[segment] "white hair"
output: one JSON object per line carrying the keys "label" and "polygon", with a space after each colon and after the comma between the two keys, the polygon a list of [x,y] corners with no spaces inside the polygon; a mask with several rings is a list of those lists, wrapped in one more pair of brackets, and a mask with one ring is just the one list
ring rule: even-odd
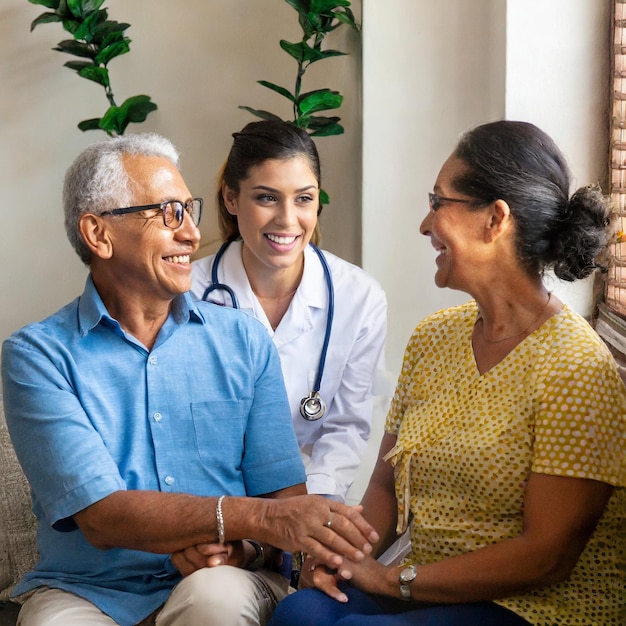
{"label": "white hair", "polygon": [[154,133],[142,133],[125,135],[101,141],[91,145],[81,152],[66,172],[63,190],[63,203],[66,233],[70,242],[83,262],[89,265],[91,258],[91,252],[84,242],[78,228],[79,218],[85,212],[97,214],[119,207],[127,206],[132,200],[129,178],[123,163],[123,156],[128,154],[135,155],[163,157],[179,168],[179,152],[169,139]]}

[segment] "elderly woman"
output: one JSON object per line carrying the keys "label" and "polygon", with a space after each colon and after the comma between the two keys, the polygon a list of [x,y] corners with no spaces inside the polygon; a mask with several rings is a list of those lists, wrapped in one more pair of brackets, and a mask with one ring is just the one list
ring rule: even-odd
{"label": "elderly woman", "polygon": [[585,186],[570,197],[570,177],[563,155],[545,133],[529,123],[503,121],[480,126],[464,135],[440,171],[421,228],[437,252],[435,284],[467,292],[473,298],[466,304],[436,313],[418,325],[408,345],[375,470],[363,500],[364,514],[382,535],[379,554],[408,526],[412,549],[403,564],[385,566],[373,558],[330,572],[308,558],[302,574],[308,588],[284,599],[273,616],[270,626],[305,625],[525,625],[580,624],[602,626],[620,623],[626,612],[626,392],[610,353],[585,320],[546,289],[541,276],[550,267],[560,279],[572,281],[592,274],[609,238],[610,213],[598,189]]}

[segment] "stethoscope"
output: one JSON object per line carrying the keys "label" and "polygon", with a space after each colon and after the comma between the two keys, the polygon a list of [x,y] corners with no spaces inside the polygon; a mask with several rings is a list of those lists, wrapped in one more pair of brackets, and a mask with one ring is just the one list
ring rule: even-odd
{"label": "stethoscope", "polygon": [[[308,243],[316,253],[321,263],[324,273],[328,291],[328,308],[325,334],[319,362],[318,370],[313,390],[300,401],[300,414],[306,421],[314,421],[320,419],[326,411],[326,404],[319,394],[332,327],[334,314],[334,290],[332,278],[326,259],[322,251],[314,244]],[[223,255],[231,242],[229,241],[223,244],[215,255],[211,275],[211,283],[203,293],[202,300],[206,300],[210,293],[217,290],[223,290],[230,296],[232,308],[239,309],[239,302],[233,289],[229,286],[218,281],[218,267]]]}

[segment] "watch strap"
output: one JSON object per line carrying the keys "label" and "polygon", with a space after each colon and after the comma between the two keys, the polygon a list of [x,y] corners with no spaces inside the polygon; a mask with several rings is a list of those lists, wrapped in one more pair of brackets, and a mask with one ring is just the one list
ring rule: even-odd
{"label": "watch strap", "polygon": [[250,543],[255,550],[255,557],[246,569],[249,571],[255,571],[259,569],[265,565],[265,554],[263,545],[256,541],[250,539],[246,539],[247,542]]}

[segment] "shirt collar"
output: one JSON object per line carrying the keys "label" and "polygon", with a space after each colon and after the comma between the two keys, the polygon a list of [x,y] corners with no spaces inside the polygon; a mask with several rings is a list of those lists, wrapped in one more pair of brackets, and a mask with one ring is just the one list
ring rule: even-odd
{"label": "shirt collar", "polygon": [[[119,323],[113,318],[109,314],[93,282],[91,274],[89,274],[86,280],[85,288],[78,305],[78,315],[79,331],[82,337],[86,335],[102,322],[119,327]],[[204,324],[207,320],[198,309],[190,293],[188,292],[176,297],[173,301],[170,314],[173,320],[177,325],[181,325],[190,320]]]}

